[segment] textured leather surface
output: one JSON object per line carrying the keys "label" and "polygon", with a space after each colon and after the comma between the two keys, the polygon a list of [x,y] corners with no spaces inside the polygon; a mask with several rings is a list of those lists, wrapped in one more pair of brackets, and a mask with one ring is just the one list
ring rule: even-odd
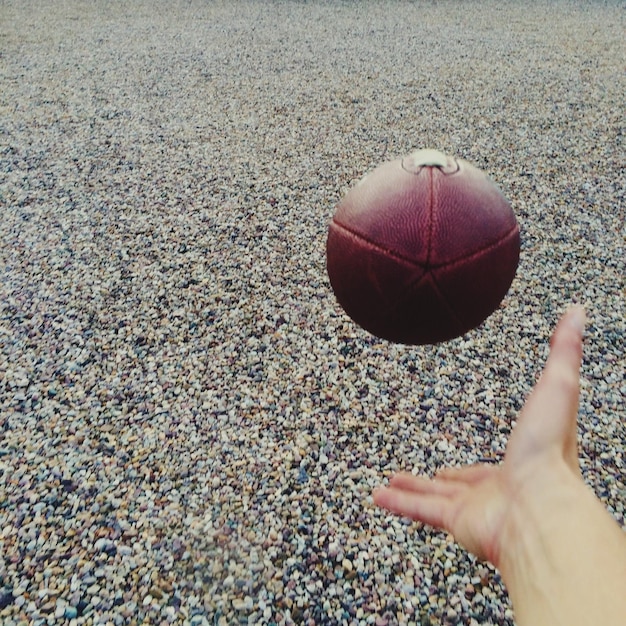
{"label": "textured leather surface", "polygon": [[478,169],[459,159],[446,168],[426,166],[408,172],[399,159],[382,165],[359,182],[342,200],[330,225],[327,243],[327,267],[331,284],[339,302],[351,318],[373,334],[395,342],[411,344],[435,343],[459,336],[478,325],[495,310],[510,287],[518,263],[520,242],[518,225],[510,205],[494,184]]}

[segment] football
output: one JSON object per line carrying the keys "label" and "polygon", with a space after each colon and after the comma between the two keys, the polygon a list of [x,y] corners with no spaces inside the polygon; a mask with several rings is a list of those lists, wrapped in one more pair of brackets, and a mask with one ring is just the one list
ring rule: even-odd
{"label": "football", "polygon": [[436,150],[418,150],[407,156],[383,164],[367,175],[348,192],[339,204],[329,226],[326,249],[329,279],[338,302],[355,322],[374,335],[393,342],[408,344],[433,344],[458,337],[481,324],[499,305],[510,287],[518,265],[520,246],[519,226],[510,204],[494,183],[481,171],[463,159],[450,157]]}

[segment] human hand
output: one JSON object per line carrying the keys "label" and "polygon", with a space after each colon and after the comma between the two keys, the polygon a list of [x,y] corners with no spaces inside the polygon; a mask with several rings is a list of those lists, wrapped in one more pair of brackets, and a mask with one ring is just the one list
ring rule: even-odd
{"label": "human hand", "polygon": [[579,391],[579,372],[582,355],[582,336],[586,315],[582,307],[574,306],[562,317],[553,335],[550,354],[540,379],[526,402],[507,447],[504,462],[499,465],[477,465],[461,468],[444,469],[432,480],[405,473],[394,476],[387,487],[378,488],[374,493],[374,503],[393,512],[450,531],[459,543],[482,559],[489,560],[498,568],[503,542],[507,536],[509,519],[523,492],[525,501],[536,492],[538,499],[552,483],[573,478],[580,480],[576,427]]}

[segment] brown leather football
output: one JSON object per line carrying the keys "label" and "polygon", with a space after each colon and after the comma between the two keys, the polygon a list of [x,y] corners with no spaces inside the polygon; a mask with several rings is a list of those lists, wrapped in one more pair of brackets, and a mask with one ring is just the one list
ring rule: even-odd
{"label": "brown leather football", "polygon": [[419,150],[403,158],[383,164],[362,179],[341,201],[329,227],[327,242],[327,269],[332,287],[339,302],[349,316],[362,327],[378,337],[403,344],[432,344],[458,337],[482,323],[498,306],[510,287],[518,265],[520,245],[519,228],[510,204],[485,174],[464,160],[449,157],[435,150]]}

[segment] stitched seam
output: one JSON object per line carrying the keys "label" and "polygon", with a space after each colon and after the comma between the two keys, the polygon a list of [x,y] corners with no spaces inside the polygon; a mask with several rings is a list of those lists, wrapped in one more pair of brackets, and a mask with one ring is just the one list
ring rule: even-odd
{"label": "stitched seam", "polygon": [[515,234],[518,229],[518,225],[516,223],[506,234],[496,241],[484,247],[477,250],[468,256],[464,256],[451,261],[450,261],[430,267],[429,269],[434,270],[451,268],[458,264],[476,259],[483,254],[492,250],[497,247],[503,242],[511,237],[511,235]]}
{"label": "stitched seam", "polygon": [[435,273],[431,273],[433,287],[436,291],[442,300],[445,304],[451,316],[457,325],[457,334],[465,325],[462,323],[460,318],[443,291],[440,287],[434,274]]}
{"label": "stitched seam", "polygon": [[428,228],[427,259],[426,264],[429,268],[431,259],[434,224],[434,195],[433,168],[429,166],[428,170],[429,178],[429,224]]}
{"label": "stitched seam", "polygon": [[433,288],[437,293],[445,305],[451,317],[457,326],[457,333],[464,326],[459,317],[437,282],[434,274],[430,271],[426,271],[423,275],[411,282],[406,289],[406,293],[404,297],[395,302],[389,313],[393,316],[401,308],[404,303],[411,299],[416,289],[417,289],[430,277]]}
{"label": "stitched seam", "polygon": [[406,302],[413,296],[414,292],[421,284],[427,280],[430,274],[430,271],[425,271],[422,275],[410,282],[406,287],[405,294],[396,301],[390,308],[389,315],[394,316],[401,307]]}
{"label": "stitched seam", "polygon": [[482,254],[491,250],[513,235],[518,229],[517,223],[503,236],[499,239],[491,244],[479,249],[470,255],[430,267],[422,265],[414,260],[383,247],[366,237],[342,224],[335,219],[333,219],[331,224],[369,245],[376,250],[384,253],[395,259],[400,260],[420,269],[426,269],[433,270],[449,268],[460,263],[477,258]]}
{"label": "stitched seam", "polygon": [[370,239],[338,222],[336,219],[333,219],[332,224],[342,230],[370,246],[374,249],[385,254],[394,259],[402,261],[411,265],[416,268],[425,269],[423,265],[416,261],[395,252],[376,243]]}

